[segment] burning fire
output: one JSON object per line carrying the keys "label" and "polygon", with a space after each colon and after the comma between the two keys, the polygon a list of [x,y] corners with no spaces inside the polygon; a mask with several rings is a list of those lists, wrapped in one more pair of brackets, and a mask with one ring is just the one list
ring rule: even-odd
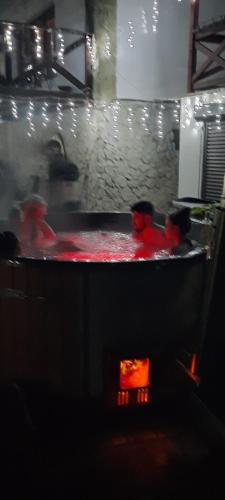
{"label": "burning fire", "polygon": [[124,360],[120,361],[120,389],[130,389],[143,388],[149,386],[150,362],[149,358],[140,360],[136,359],[130,360]]}

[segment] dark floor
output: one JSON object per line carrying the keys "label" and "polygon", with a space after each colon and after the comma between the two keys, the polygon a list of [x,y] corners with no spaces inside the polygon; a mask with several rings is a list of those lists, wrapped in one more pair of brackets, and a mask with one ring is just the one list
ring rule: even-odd
{"label": "dark floor", "polygon": [[1,454],[2,462],[1,471],[0,494],[2,499],[10,498],[40,500],[52,498],[57,499],[90,499],[94,498],[156,500],[225,498],[225,453],[215,445],[212,448],[200,426],[194,424],[189,407],[189,411],[181,401],[179,409],[172,404],[156,410],[133,415],[124,413],[106,417],[89,410],[84,417],[78,417],[74,411],[56,415],[55,407],[50,405],[40,412],[33,429],[28,419],[25,423],[15,414],[1,424]]}

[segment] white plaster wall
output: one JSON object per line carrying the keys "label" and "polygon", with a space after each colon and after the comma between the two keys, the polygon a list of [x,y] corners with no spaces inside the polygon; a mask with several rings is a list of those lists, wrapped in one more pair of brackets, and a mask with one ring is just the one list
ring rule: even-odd
{"label": "white plaster wall", "polygon": [[[193,197],[197,198],[201,197],[201,181],[203,150],[203,144],[204,134],[203,129],[197,129],[195,126],[195,120],[192,118],[189,126],[184,129],[181,125],[180,134],[180,145],[179,168],[179,173],[178,196],[181,197]],[[183,123],[185,127],[184,104],[187,102],[187,98],[182,100],[181,115],[182,124]]]}
{"label": "white plaster wall", "polygon": [[[71,0],[55,0],[56,16],[56,23],[57,27],[62,27],[69,28],[75,30],[86,31],[85,20],[85,0],[74,0],[71,3]],[[85,82],[85,50],[84,45],[69,53],[65,58],[65,68],[72,72],[80,81]],[[76,38],[72,35],[65,35],[65,45],[68,45],[73,42]],[[61,85],[65,84],[69,85],[71,84],[67,83],[63,77],[57,77],[57,85]]]}

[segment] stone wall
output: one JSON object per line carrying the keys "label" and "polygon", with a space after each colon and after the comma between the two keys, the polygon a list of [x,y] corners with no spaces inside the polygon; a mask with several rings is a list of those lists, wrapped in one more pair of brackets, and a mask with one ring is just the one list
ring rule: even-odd
{"label": "stone wall", "polygon": [[[126,101],[121,103],[118,113],[118,121],[114,122],[115,112],[114,108],[104,110],[96,109],[96,118],[98,126],[97,140],[95,144],[95,154],[91,156],[89,168],[87,202],[90,210],[116,210],[127,211],[132,203],[141,199],[148,199],[152,201],[158,210],[166,211],[172,200],[177,196],[178,168],[178,153],[173,150],[173,122],[171,114],[171,107],[165,108],[163,115],[163,125],[164,133],[163,138],[159,137],[157,125],[159,104],[134,103]],[[145,107],[150,109],[150,118],[143,121],[143,111]]]}
{"label": "stone wall", "polygon": [[[5,116],[4,121],[0,126],[2,139],[0,151],[0,160],[11,166],[17,191],[23,198],[29,190],[31,176],[39,175],[41,179],[41,192],[48,200],[50,205],[54,205],[55,201],[51,199],[48,180],[48,162],[45,152],[46,143],[55,134],[60,133],[64,141],[68,159],[76,164],[81,172],[78,183],[66,183],[61,190],[61,195],[56,193],[59,204],[67,201],[80,200],[82,210],[99,211],[128,211],[132,203],[141,199],[150,199],[158,211],[165,211],[177,195],[178,173],[178,152],[174,150],[173,132],[175,125],[173,115],[173,105],[121,101],[108,104],[99,103],[94,106],[83,102],[72,108],[68,102],[63,103],[62,112],[61,131],[57,127],[57,102],[48,106],[48,120],[45,127],[40,104],[36,103],[32,120],[35,131],[30,135],[29,121],[27,117],[28,104],[18,104],[19,119],[15,121],[7,121]],[[75,108],[77,126],[75,136],[72,127],[72,117]],[[9,205],[13,194],[9,195]]]}

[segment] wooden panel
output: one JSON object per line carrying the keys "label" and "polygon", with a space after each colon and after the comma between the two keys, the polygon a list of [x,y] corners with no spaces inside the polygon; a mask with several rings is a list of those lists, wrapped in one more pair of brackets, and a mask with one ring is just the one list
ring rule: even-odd
{"label": "wooden panel", "polygon": [[63,303],[63,374],[64,392],[68,392],[70,394],[81,396],[83,391],[83,383],[84,361],[83,357],[84,353],[83,348],[83,337],[84,329],[82,312],[84,306],[83,302],[84,290],[83,274],[75,270],[71,270],[63,275],[63,287],[62,291]]}
{"label": "wooden panel", "polygon": [[12,300],[9,298],[7,298],[5,293],[7,289],[12,289],[13,283],[13,269],[3,260],[0,264],[0,288],[1,292],[0,297],[0,375],[2,380],[7,380],[10,376],[12,368],[13,350],[14,347],[13,342],[13,322],[14,314]]}
{"label": "wooden panel", "polygon": [[84,286],[83,273],[72,266],[56,266],[46,263],[41,264],[28,262],[23,265],[0,265],[0,281],[4,288],[14,290],[16,295],[2,298],[0,302],[0,381],[7,380],[7,381],[24,379],[45,381],[62,393],[81,397],[83,386],[83,308]]}
{"label": "wooden panel", "polygon": [[46,268],[45,273],[45,278],[46,313],[45,322],[43,330],[44,334],[44,343],[46,351],[47,371],[47,379],[50,384],[55,386],[57,389],[62,390],[63,386],[63,374],[62,376],[63,368],[62,354],[63,346],[63,337],[62,302],[62,271],[59,266],[56,268]]}

